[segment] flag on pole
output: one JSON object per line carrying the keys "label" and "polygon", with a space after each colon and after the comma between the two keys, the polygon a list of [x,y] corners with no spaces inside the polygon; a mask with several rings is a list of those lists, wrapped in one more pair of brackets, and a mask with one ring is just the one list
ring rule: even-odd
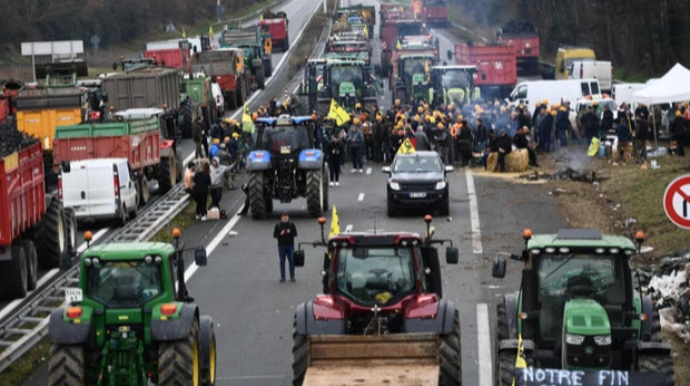
{"label": "flag on pole", "polygon": [[396,154],[412,154],[416,152],[415,147],[410,138],[406,138],[399,148]]}
{"label": "flag on pole", "polygon": [[366,38],[370,37],[369,36],[369,34],[368,29],[366,23],[364,26],[363,32]]}
{"label": "flag on pole", "polygon": [[343,108],[338,105],[334,99],[332,99],[331,105],[329,110],[328,117],[334,119],[338,127],[348,122],[351,118]]}
{"label": "flag on pole", "polygon": [[245,132],[252,134],[255,132],[255,127],[254,123],[250,114],[249,113],[248,106],[245,102],[242,118],[242,131]]}
{"label": "flag on pole", "polygon": [[397,50],[402,50],[402,45],[400,41],[401,40],[397,40],[396,47]]}
{"label": "flag on pole", "polygon": [[516,385],[517,380],[516,380],[519,369],[523,369],[527,368],[527,364],[525,358],[524,349],[522,340],[522,336],[520,333],[518,336],[518,347],[515,365],[515,370],[513,378],[512,386]]}
{"label": "flag on pole", "polygon": [[185,27],[183,27],[182,36],[184,38],[188,37],[186,36],[186,32]]}
{"label": "flag on pole", "polygon": [[330,238],[339,234],[340,234],[339,219],[338,220],[337,210],[335,205],[333,205],[332,216],[331,225],[329,233],[328,238]]}
{"label": "flag on pole", "polygon": [[210,38],[213,39],[214,39],[215,36],[212,25],[209,26],[209,31],[208,33]]}

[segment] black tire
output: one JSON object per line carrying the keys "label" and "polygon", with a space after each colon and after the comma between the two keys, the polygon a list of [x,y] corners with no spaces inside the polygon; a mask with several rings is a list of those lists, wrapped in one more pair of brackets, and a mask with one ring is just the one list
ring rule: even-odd
{"label": "black tire", "polygon": [[257,88],[262,90],[265,89],[265,70],[263,64],[262,66],[256,69],[256,78]]}
{"label": "black tire", "polygon": [[177,165],[176,161],[174,157],[161,157],[161,161],[158,170],[159,174],[158,175],[159,190],[161,194],[164,194],[171,190],[176,183],[177,173]]}
{"label": "black tire", "polygon": [[[201,373],[200,369],[199,352],[199,324],[198,320],[194,320],[192,327],[187,337],[181,340],[160,342],[159,347],[158,365],[159,379],[158,386],[186,386],[200,384],[200,377]],[[198,368],[194,368],[194,360],[196,354],[196,361]]]}
{"label": "black tire", "polygon": [[269,78],[273,75],[272,61],[270,60],[265,63],[268,65],[264,65],[264,78]]}
{"label": "black tire", "polygon": [[499,342],[502,340],[509,339],[510,332],[508,322],[508,317],[506,313],[506,307],[504,302],[496,304],[496,308],[497,330],[496,328],[497,340],[495,341]]}
{"label": "black tire", "polygon": [[216,375],[216,339],[212,317],[204,315],[200,317],[200,330],[199,341],[201,376],[200,374],[201,381],[200,386],[211,386],[215,385]]}
{"label": "black tire", "polygon": [[274,209],[273,206],[273,201],[271,197],[270,196],[266,196],[268,197],[265,197],[265,201],[266,213],[267,215],[272,213]]}
{"label": "black tire", "polygon": [[324,199],[323,200],[323,212],[324,212],[328,211],[329,207],[329,183],[328,185],[329,178],[328,169],[324,168],[323,170],[322,179]]}
{"label": "black tire", "polygon": [[444,204],[441,205],[440,210],[440,214],[444,216],[448,216],[450,212],[450,206],[449,199],[447,199]]}
{"label": "black tire", "polygon": [[311,170],[307,171],[306,184],[306,190],[307,208],[310,215],[316,217],[322,215],[324,211],[324,192],[327,188],[324,189],[324,174],[322,169],[317,170]]}
{"label": "black tire", "polygon": [[76,215],[74,208],[64,208],[66,228],[66,234],[68,245],[68,249],[71,251],[76,251],[78,248],[77,241],[78,243],[77,235],[78,231],[78,227]]}
{"label": "black tire", "polygon": [[302,386],[307,369],[308,364],[307,341],[306,336],[298,333],[296,325],[297,324],[296,315],[293,324],[292,362],[293,380],[292,382],[293,386]]}
{"label": "black tire", "polygon": [[661,342],[662,340],[661,325],[659,312],[657,308],[653,308],[651,318],[651,335],[650,342]]}
{"label": "black tire", "polygon": [[224,99],[226,106],[226,112],[230,112],[235,110],[238,106],[236,105],[236,101],[235,92],[227,92],[227,91],[223,93]]}
{"label": "black tire", "polygon": [[265,188],[264,186],[265,176],[263,172],[256,172],[250,174],[248,185],[249,203],[253,219],[262,219],[266,217],[267,210],[266,205],[266,200],[271,198],[269,197],[265,197]]}
{"label": "black tire", "polygon": [[182,116],[182,121],[179,129],[182,134],[182,138],[192,138],[193,112],[193,101],[188,98],[181,107],[180,112]]}
{"label": "black tire", "polygon": [[83,346],[52,344],[50,350],[50,355],[48,373],[48,386],[82,386],[86,384],[85,373],[85,352]]}
{"label": "black tire", "polygon": [[462,369],[461,364],[462,360],[461,353],[461,328],[459,316],[459,311],[456,309],[454,313],[454,332],[441,335],[440,354],[440,361],[439,386],[462,386]]}
{"label": "black tire", "polygon": [[664,377],[656,384],[666,386],[674,386],[674,372],[673,361],[670,355],[666,355],[655,353],[646,354],[642,353],[638,359],[639,371],[642,372],[656,372],[658,377]]}
{"label": "black tire", "polygon": [[3,279],[0,282],[0,298],[11,300],[12,299],[22,298],[26,296],[28,289],[28,274],[29,268],[27,262],[26,253],[20,244],[11,245],[11,260],[0,262],[0,272],[2,272]]}
{"label": "black tire", "polygon": [[182,182],[184,177],[184,173],[183,171],[185,167],[183,164],[183,159],[181,154],[179,150],[178,150],[175,155],[176,159],[177,170],[176,183]]}
{"label": "black tire", "polygon": [[[139,203],[142,207],[148,204],[151,198],[150,192],[148,186],[148,179],[144,173],[139,178],[137,182],[138,186],[137,185],[139,196]],[[160,187],[160,180],[159,185]]]}
{"label": "black tire", "polygon": [[37,226],[34,233],[34,239],[38,253],[39,262],[42,267],[49,268],[59,267],[60,255],[67,250],[68,245],[63,207],[59,200],[55,199],[50,202],[45,214]]}
{"label": "black tire", "polygon": [[38,278],[38,255],[33,241],[29,240],[20,240],[21,247],[24,251],[25,256],[27,260],[27,290],[32,291],[36,289]]}
{"label": "black tire", "polygon": [[236,106],[239,108],[243,106],[244,105],[245,97],[244,98],[245,94],[245,88],[243,84],[244,83],[243,81],[238,79],[238,83],[237,81],[235,96],[236,100]]}

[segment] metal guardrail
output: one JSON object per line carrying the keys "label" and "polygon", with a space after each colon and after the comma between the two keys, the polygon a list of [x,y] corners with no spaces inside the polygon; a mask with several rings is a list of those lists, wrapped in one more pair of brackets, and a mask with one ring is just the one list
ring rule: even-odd
{"label": "metal guardrail", "polygon": [[[78,286],[79,270],[78,262],[74,267],[60,274],[48,284],[37,290],[22,300],[21,304],[0,323],[0,349],[5,348],[0,354],[0,372],[2,372],[42,339],[47,333],[50,313],[55,310],[66,306],[64,294],[66,288],[74,288]],[[141,242],[148,241],[172,219],[183,210],[189,200],[189,196],[184,190],[184,183],[181,182],[143,211],[134,219],[105,238],[102,243],[121,242]]]}
{"label": "metal guardrail", "polygon": [[267,9],[271,9],[284,2],[286,0],[276,0],[270,4],[258,10],[247,15],[245,15],[239,18],[223,20],[223,21],[213,23],[213,27],[222,27],[227,24],[229,26],[233,26],[238,23],[242,22],[256,18]]}

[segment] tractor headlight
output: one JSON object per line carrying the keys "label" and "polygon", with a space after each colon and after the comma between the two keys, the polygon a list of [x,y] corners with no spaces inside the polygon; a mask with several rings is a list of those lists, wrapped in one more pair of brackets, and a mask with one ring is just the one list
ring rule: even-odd
{"label": "tractor headlight", "polygon": [[600,336],[595,336],[594,338],[594,342],[599,346],[606,346],[611,345],[612,341],[611,336],[609,335],[604,335]]}
{"label": "tractor headlight", "polygon": [[390,182],[389,185],[391,189],[391,190],[398,191],[400,190],[400,184],[397,182]]}
{"label": "tractor headlight", "polygon": [[444,181],[440,181],[436,183],[436,190],[440,190],[445,189],[446,185],[446,182]]}
{"label": "tractor headlight", "polygon": [[585,337],[580,335],[566,334],[566,340],[567,344],[572,345],[580,345],[584,342],[585,338]]}

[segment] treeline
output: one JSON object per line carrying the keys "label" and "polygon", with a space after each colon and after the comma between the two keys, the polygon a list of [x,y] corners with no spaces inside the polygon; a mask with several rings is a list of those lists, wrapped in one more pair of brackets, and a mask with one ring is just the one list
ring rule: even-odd
{"label": "treeline", "polygon": [[[84,40],[85,47],[91,47],[91,37],[96,34],[100,39],[100,47],[105,48],[125,44],[154,31],[163,31],[167,24],[173,23],[181,33],[181,24],[191,25],[201,20],[213,20],[216,16],[216,0],[35,0],[0,0],[2,15],[0,22],[0,47],[4,50],[18,51],[22,41]],[[239,0],[221,0],[227,12],[238,7],[245,7],[253,3]]]}
{"label": "treeline", "polygon": [[459,6],[477,22],[489,26],[500,26],[506,21],[517,18],[528,19],[538,27],[542,43],[543,58],[553,61],[552,56],[559,45],[587,45],[594,48],[599,58],[613,61],[614,66],[624,67],[635,72],[659,74],[664,72],[678,61],[690,67],[690,2],[685,0],[489,0],[480,2],[473,0],[450,0],[451,5]]}

